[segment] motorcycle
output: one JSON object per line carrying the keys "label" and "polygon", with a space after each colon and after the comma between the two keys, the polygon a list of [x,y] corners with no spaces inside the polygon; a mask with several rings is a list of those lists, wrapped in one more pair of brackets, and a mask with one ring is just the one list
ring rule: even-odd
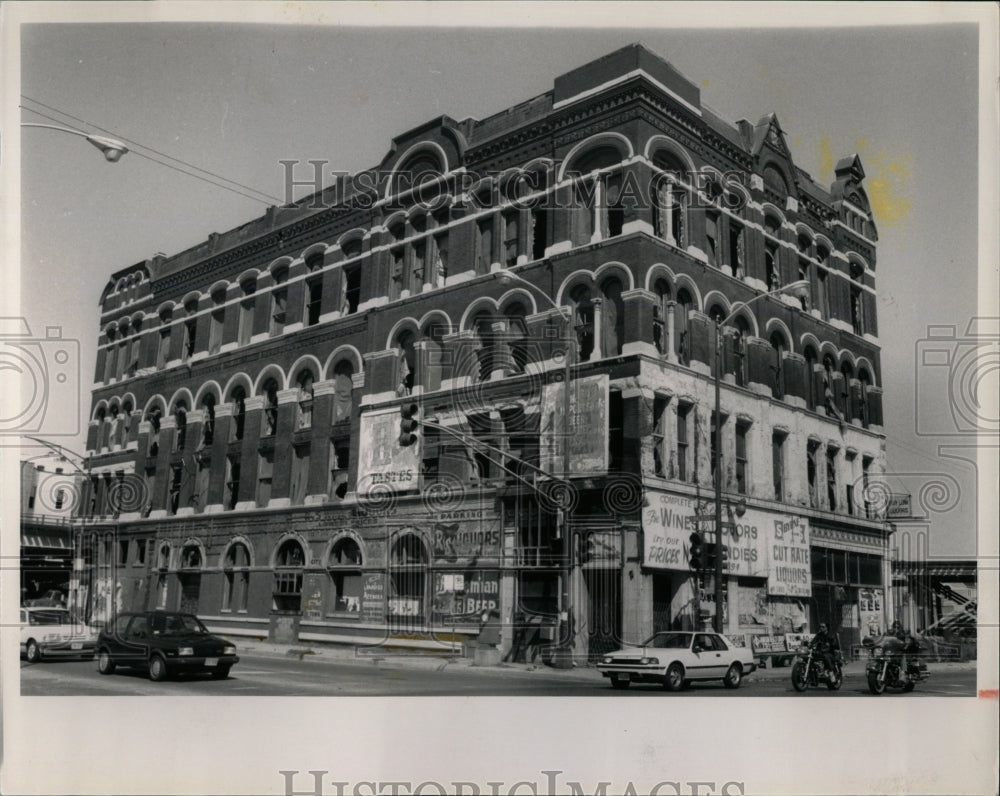
{"label": "motorcycle", "polygon": [[880,695],[888,688],[896,688],[905,693],[913,691],[917,682],[927,679],[927,665],[918,660],[919,646],[912,638],[904,641],[892,636],[884,636],[877,639],[866,638],[862,643],[872,651],[866,667],[867,683],[872,694]]}
{"label": "motorcycle", "polygon": [[792,684],[796,691],[803,692],[810,686],[817,687],[824,683],[830,691],[840,689],[843,679],[842,667],[843,663],[843,656],[839,649],[830,653],[833,662],[832,666],[827,666],[815,650],[810,647],[799,653],[792,669],[791,676]]}

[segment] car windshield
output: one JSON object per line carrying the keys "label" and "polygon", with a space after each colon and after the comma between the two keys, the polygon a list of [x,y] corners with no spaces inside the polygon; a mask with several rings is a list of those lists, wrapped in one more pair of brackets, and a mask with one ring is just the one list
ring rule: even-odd
{"label": "car windshield", "polygon": [[691,634],[682,632],[661,632],[654,635],[644,642],[643,646],[649,647],[669,649],[682,649],[690,646]]}
{"label": "car windshield", "polygon": [[46,610],[44,611],[30,611],[28,615],[29,625],[68,625],[72,623],[68,610]]}
{"label": "car windshield", "polygon": [[163,615],[159,616],[153,616],[151,625],[154,634],[161,635],[174,635],[207,634],[208,630],[196,617],[189,615]]}

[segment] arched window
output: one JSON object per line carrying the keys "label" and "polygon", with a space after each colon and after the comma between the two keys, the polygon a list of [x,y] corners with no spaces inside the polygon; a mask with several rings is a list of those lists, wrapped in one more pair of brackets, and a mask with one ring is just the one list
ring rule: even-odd
{"label": "arched window", "polygon": [[666,174],[658,174],[653,184],[654,224],[654,234],[659,237],[683,249],[687,245],[686,224],[686,212],[688,201],[687,191],[679,184],[685,178],[686,168],[679,158],[667,151],[661,150],[654,155],[653,164]]}
{"label": "arched window", "polygon": [[271,308],[269,324],[269,335],[274,336],[279,335],[283,332],[286,322],[288,291],[287,282],[289,273],[287,267],[274,270],[273,277],[275,285],[271,292]]}
{"label": "arched window", "polygon": [[836,370],[834,359],[830,354],[823,355],[823,369],[824,403],[827,416],[836,416],[840,414],[837,397],[835,394],[835,385],[834,374]]}
{"label": "arched window", "polygon": [[246,414],[245,402],[246,398],[246,392],[243,387],[238,386],[233,389],[231,400],[233,406],[232,410],[233,420],[231,441],[242,440],[244,433]]}
{"label": "arched window", "polygon": [[279,548],[275,557],[273,597],[272,609],[280,611],[299,611],[301,607],[301,598],[303,571],[306,562],[304,549],[298,541],[293,539],[288,539]]}
{"label": "arched window", "polygon": [[868,428],[870,423],[870,414],[868,404],[869,391],[872,383],[871,376],[865,368],[860,368],[858,376],[860,385],[860,389],[858,413],[862,422],[863,427]]}
{"label": "arched window", "polygon": [[596,180],[586,176],[597,169],[607,169],[622,162],[622,154],[613,146],[598,146],[573,162],[567,175],[580,175],[574,185],[574,207],[572,227],[572,238],[574,245],[585,245],[594,240],[607,239],[621,234],[624,218],[620,195],[622,182],[620,170],[602,172]]}
{"label": "arched window", "polygon": [[475,333],[479,347],[477,353],[479,366],[478,371],[478,378],[482,381],[489,381],[495,366],[495,335],[493,327],[495,320],[491,313],[478,313],[472,320],[471,327]]}
{"label": "arched window", "polygon": [[746,343],[747,338],[751,336],[752,332],[750,325],[745,317],[738,315],[733,322],[735,333],[733,339],[733,353],[735,361],[733,365],[736,384],[740,386],[747,386],[748,382]]}
{"label": "arched window", "polygon": [[769,341],[772,347],[774,358],[771,367],[773,376],[772,389],[772,397],[779,399],[783,399],[785,394],[784,387],[784,354],[788,349],[787,341],[782,333],[776,331],[771,334]]}
{"label": "arched window", "polygon": [[187,545],[182,549],[181,560],[181,569],[194,570],[201,569],[202,565],[202,559],[201,550],[198,545]]}
{"label": "arched window", "polygon": [[154,458],[158,455],[159,445],[159,436],[161,424],[162,410],[159,405],[154,405],[148,410],[145,418],[150,426],[149,445],[147,453],[147,458]]}
{"label": "arched window", "polygon": [[390,593],[388,611],[390,620],[395,626],[410,627],[421,625],[425,614],[426,594],[426,569],[429,559],[425,545],[416,534],[406,533],[398,537],[392,545],[390,556]]}
{"label": "arched window", "polygon": [[527,311],[522,303],[515,302],[507,306],[504,315],[507,331],[507,340],[509,347],[508,361],[505,370],[507,375],[522,374],[530,360],[530,355],[527,341],[528,335],[526,320]]}
{"label": "arched window", "polygon": [[624,336],[624,306],[622,298],[622,284],[617,278],[610,278],[601,283],[602,303],[602,316],[601,329],[602,333],[601,352],[603,356],[616,356],[621,354]]}
{"label": "arched window", "polygon": [[274,378],[269,378],[262,386],[262,393],[264,397],[264,426],[262,430],[262,436],[273,436],[276,431],[278,416],[278,384]]}
{"label": "arched window", "polygon": [[224,557],[223,568],[225,579],[223,597],[222,612],[246,612],[248,603],[250,555],[247,547],[241,542],[234,542],[229,547]]}
{"label": "arched window", "polygon": [[842,411],[846,422],[850,422],[855,415],[853,404],[851,390],[851,382],[854,377],[853,369],[849,362],[844,362],[841,367],[841,373],[843,377],[842,392]]}
{"label": "arched window", "polygon": [[818,362],[818,356],[815,350],[812,346],[806,346],[804,353],[806,364],[807,396],[807,407],[811,410],[816,410],[820,397],[817,388],[817,379],[816,366]]}
{"label": "arched window", "polygon": [[297,379],[297,422],[295,426],[299,429],[310,428],[312,424],[314,373],[308,369],[303,369]]}
{"label": "arched window", "polygon": [[170,566],[171,549],[169,543],[164,543],[159,546],[157,557],[157,569],[164,572],[168,570]]}
{"label": "arched window", "polygon": [[788,196],[788,190],[787,183],[783,174],[780,169],[772,165],[768,165],[764,168],[763,175],[763,179],[765,186],[782,200]]}
{"label": "arched window", "polygon": [[174,413],[176,428],[174,451],[185,451],[187,432],[187,422],[186,418],[187,410],[186,403],[182,400],[178,400],[175,404]]}
{"label": "arched window", "polygon": [[203,413],[202,436],[199,448],[210,447],[214,439],[215,413],[216,400],[213,394],[207,393],[202,400],[201,407]]}
{"label": "arched window", "polygon": [[676,341],[678,361],[684,365],[689,365],[691,350],[689,322],[689,313],[695,307],[693,298],[686,288],[680,288],[677,293],[677,305],[675,309]]}
{"label": "arched window", "polygon": [[589,361],[595,349],[595,314],[590,289],[584,285],[579,285],[570,293],[570,300],[573,311],[573,320],[577,343],[578,361]]}
{"label": "arched window", "polygon": [[362,587],[362,554],[358,543],[350,537],[345,537],[336,542],[331,550],[327,564],[328,573],[330,577],[332,589],[332,604],[331,613],[337,613],[360,614]]}
{"label": "arched window", "polygon": [[410,395],[416,380],[417,359],[414,344],[416,340],[415,334],[409,330],[404,330],[397,335],[394,347],[398,350],[397,371],[397,395],[402,396]]}
{"label": "arched window", "polygon": [[225,299],[226,293],[225,288],[220,288],[211,294],[212,306],[210,320],[209,343],[209,353],[214,354],[219,352],[223,341],[225,309]]}
{"label": "arched window", "polygon": [[852,281],[850,287],[851,316],[852,330],[858,336],[864,335],[866,328],[866,323],[864,307],[862,284],[864,273],[864,267],[858,263],[852,263],[850,268]]}
{"label": "arched window", "polygon": [[251,342],[254,328],[254,315],[256,284],[256,278],[250,278],[243,281],[240,285],[243,295],[240,301],[238,336],[238,342],[240,346],[247,345]]}
{"label": "arched window", "polygon": [[653,307],[653,342],[660,354],[667,354],[667,335],[666,324],[668,316],[668,305],[671,300],[672,293],[670,284],[663,278],[655,280],[653,291],[657,298],[656,302]]}
{"label": "arched window", "polygon": [[337,423],[349,421],[351,416],[353,401],[353,366],[349,360],[341,360],[334,368],[334,374],[333,378],[334,384],[333,423]]}

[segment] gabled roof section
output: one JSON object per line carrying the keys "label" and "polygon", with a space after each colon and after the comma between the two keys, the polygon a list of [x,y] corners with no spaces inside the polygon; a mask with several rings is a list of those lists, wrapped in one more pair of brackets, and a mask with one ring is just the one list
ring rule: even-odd
{"label": "gabled roof section", "polygon": [[860,182],[866,175],[861,162],[860,155],[856,153],[839,160],[835,168],[835,174],[837,178],[846,177],[852,177],[855,181]]}
{"label": "gabled roof section", "polygon": [[777,154],[781,156],[791,164],[790,153],[782,130],[775,114],[771,113],[764,117],[754,126],[751,153],[754,157],[758,157],[766,144]]}

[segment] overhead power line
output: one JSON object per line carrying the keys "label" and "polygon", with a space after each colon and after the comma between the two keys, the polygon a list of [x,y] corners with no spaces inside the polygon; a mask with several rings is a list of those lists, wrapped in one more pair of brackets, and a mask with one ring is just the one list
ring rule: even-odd
{"label": "overhead power line", "polygon": [[[120,140],[131,145],[132,153],[163,166],[266,205],[276,204],[280,205],[284,203],[281,199],[165,153],[137,141],[125,137],[114,131],[25,95],[21,95],[23,99],[52,111],[65,118],[57,118],[36,109],[21,105],[21,108],[49,120],[65,124],[65,119],[70,119],[75,122],[114,136]],[[147,153],[147,152],[177,163],[193,171],[187,171]],[[135,146],[147,151],[140,153]],[[260,195],[255,196],[245,191]]]}

